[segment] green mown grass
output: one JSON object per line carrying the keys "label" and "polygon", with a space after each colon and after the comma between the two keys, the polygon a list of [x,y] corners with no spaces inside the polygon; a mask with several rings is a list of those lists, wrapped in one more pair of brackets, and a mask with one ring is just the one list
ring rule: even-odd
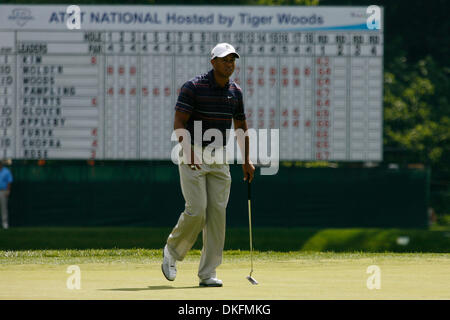
{"label": "green mown grass", "polygon": [[[167,281],[161,273],[162,250],[144,249],[93,249],[89,250],[44,250],[0,251],[0,299],[66,299],[70,300],[81,299],[123,300],[128,299],[179,300],[191,299],[198,300],[209,300],[320,299],[450,299],[450,254],[434,253],[365,253],[361,252],[345,253],[296,251],[292,252],[254,252],[254,276],[259,282],[259,286],[253,286],[245,279],[250,270],[250,262],[249,251],[225,250],[223,262],[217,269],[217,274],[224,282],[223,288],[199,288],[197,274],[201,251],[191,250],[185,259],[177,264],[177,278],[172,282]],[[381,281],[381,288],[375,290],[368,287],[368,266],[379,266]],[[67,267],[77,265],[80,271],[81,289],[72,290],[66,286],[71,275]]]}

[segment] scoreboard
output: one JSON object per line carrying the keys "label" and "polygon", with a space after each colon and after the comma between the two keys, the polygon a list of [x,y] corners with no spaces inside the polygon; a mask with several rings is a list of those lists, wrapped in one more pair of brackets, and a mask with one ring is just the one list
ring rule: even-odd
{"label": "scoreboard", "polygon": [[279,130],[279,160],[382,161],[382,131],[383,25],[368,29],[366,7],[204,6],[80,6],[80,29],[68,29],[67,21],[73,18],[66,11],[67,5],[0,5],[0,154],[2,158],[25,159],[90,159],[169,160],[175,143],[171,141],[175,103],[182,84],[197,75],[211,70],[210,51],[219,42],[230,42],[240,54],[233,77],[243,90],[245,111],[249,128]]}

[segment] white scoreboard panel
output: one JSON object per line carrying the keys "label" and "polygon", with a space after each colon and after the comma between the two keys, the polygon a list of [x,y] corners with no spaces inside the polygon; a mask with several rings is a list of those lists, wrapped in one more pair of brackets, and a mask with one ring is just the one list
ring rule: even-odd
{"label": "white scoreboard panel", "polygon": [[44,6],[0,5],[0,153],[2,158],[31,159],[169,159],[174,144],[171,140],[175,102],[182,84],[196,75],[210,70],[209,53],[218,42],[230,42],[240,53],[233,79],[243,88],[247,121],[250,128],[279,129],[281,160],[382,161],[382,128],[383,24],[376,30],[368,30],[366,7],[337,7],[125,6],[81,6],[81,29],[68,30],[66,6]]}

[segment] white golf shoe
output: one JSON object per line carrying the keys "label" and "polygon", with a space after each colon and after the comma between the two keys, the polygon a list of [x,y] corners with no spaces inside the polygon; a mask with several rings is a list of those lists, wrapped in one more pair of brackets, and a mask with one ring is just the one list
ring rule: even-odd
{"label": "white golf shoe", "polygon": [[204,287],[222,287],[223,285],[223,284],[222,280],[215,278],[207,278],[209,279],[204,279],[200,281],[199,286]]}
{"label": "white golf shoe", "polygon": [[163,262],[161,266],[162,270],[163,273],[167,280],[171,281],[175,281],[177,271],[176,266],[176,260],[170,253],[166,245],[164,248],[163,253]]}

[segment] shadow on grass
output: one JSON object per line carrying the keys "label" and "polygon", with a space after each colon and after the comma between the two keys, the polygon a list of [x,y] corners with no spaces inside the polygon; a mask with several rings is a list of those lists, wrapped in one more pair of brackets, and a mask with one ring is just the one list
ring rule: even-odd
{"label": "shadow on grass", "polygon": [[179,289],[189,289],[198,288],[202,289],[204,287],[196,286],[179,287],[169,286],[147,286],[149,287],[137,288],[124,288],[104,289],[98,289],[101,291],[141,291],[156,290],[160,290]]}

